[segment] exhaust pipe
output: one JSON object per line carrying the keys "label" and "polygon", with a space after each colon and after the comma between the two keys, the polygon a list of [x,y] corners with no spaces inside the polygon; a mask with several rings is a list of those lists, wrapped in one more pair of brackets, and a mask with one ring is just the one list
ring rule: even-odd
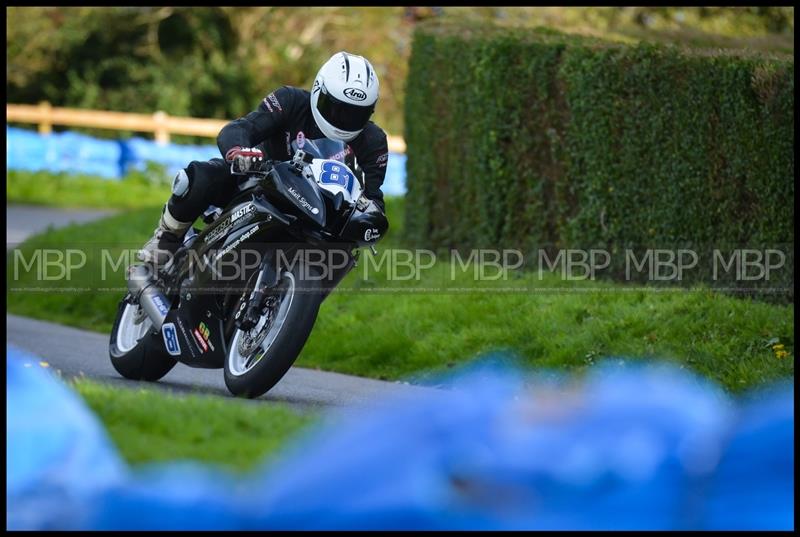
{"label": "exhaust pipe", "polygon": [[155,284],[155,280],[151,278],[151,270],[147,265],[140,264],[128,266],[126,278],[129,290],[138,301],[146,314],[153,324],[156,329],[160,330],[169,311],[171,304],[166,297]]}

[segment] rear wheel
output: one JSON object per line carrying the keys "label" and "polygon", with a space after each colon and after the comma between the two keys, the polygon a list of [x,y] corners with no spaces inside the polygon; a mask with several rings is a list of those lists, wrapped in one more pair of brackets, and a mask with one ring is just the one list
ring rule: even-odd
{"label": "rear wheel", "polygon": [[321,301],[320,285],[318,280],[305,278],[304,264],[298,262],[289,270],[283,270],[277,286],[267,298],[267,304],[257,324],[247,332],[235,327],[229,341],[224,368],[225,383],[231,393],[238,396],[253,398],[266,393],[285,375],[300,353],[314,325]]}
{"label": "rear wheel", "polygon": [[112,331],[109,346],[110,359],[116,371],[126,378],[136,380],[156,381],[168,373],[177,363],[163,348],[158,333],[154,331],[152,323],[139,305],[131,303],[127,296],[120,304],[117,316]]}

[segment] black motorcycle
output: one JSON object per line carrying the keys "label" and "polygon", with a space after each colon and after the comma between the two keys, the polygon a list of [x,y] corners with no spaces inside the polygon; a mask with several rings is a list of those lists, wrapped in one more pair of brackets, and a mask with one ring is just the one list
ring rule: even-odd
{"label": "black motorcycle", "polygon": [[111,363],[122,376],[130,379],[156,381],[164,376],[179,361],[195,368],[223,368],[226,386],[235,396],[258,397],[273,387],[291,367],[309,337],[322,301],[354,266],[361,247],[372,247],[388,230],[388,220],[376,204],[362,196],[362,179],[343,161],[344,145],[326,140],[307,140],[288,162],[265,162],[238,179],[238,193],[225,209],[211,207],[204,214],[205,229],[189,228],[182,246],[163,268],[138,263],[129,266],[126,275],[129,291],[120,302],[109,345]]}

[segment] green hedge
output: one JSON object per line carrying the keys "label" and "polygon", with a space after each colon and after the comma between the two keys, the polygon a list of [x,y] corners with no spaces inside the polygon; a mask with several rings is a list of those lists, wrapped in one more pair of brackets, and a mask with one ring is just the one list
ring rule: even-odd
{"label": "green hedge", "polygon": [[410,62],[405,113],[408,182],[406,239],[428,247],[465,249],[487,247],[531,249],[547,245],[562,248],[601,247],[613,251],[627,246],[654,247],[687,243],[710,246],[775,245],[793,243],[794,207],[794,58],[767,58],[745,53],[736,55],[649,45],[630,46],[571,36],[543,29],[523,31],[427,23],[416,30]]}

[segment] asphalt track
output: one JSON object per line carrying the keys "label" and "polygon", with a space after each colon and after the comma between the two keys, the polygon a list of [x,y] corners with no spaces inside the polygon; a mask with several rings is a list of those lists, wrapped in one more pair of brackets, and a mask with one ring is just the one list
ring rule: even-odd
{"label": "asphalt track", "polygon": [[[44,362],[36,365],[50,368],[65,378],[84,377],[126,388],[146,387],[163,389],[176,393],[199,393],[223,396],[231,396],[225,385],[222,369],[195,369],[179,363],[163,378],[156,383],[131,381],[123,378],[112,368],[108,353],[108,335],[73,328],[18,316],[7,313],[7,344],[35,354]],[[412,396],[434,389],[400,382],[389,382],[303,368],[293,367],[273,389],[258,400],[285,403],[299,410],[314,409],[332,406],[342,407],[364,405],[388,395]],[[17,206],[7,206],[7,250],[28,236],[46,229],[49,225],[58,226],[73,222],[84,222],[108,215],[112,211],[83,211]]]}
{"label": "asphalt track", "polygon": [[13,247],[24,240],[29,236],[44,231],[49,227],[61,227],[71,223],[83,223],[110,215],[116,212],[111,210],[57,209],[47,207],[23,205],[7,205],[7,250]]}

